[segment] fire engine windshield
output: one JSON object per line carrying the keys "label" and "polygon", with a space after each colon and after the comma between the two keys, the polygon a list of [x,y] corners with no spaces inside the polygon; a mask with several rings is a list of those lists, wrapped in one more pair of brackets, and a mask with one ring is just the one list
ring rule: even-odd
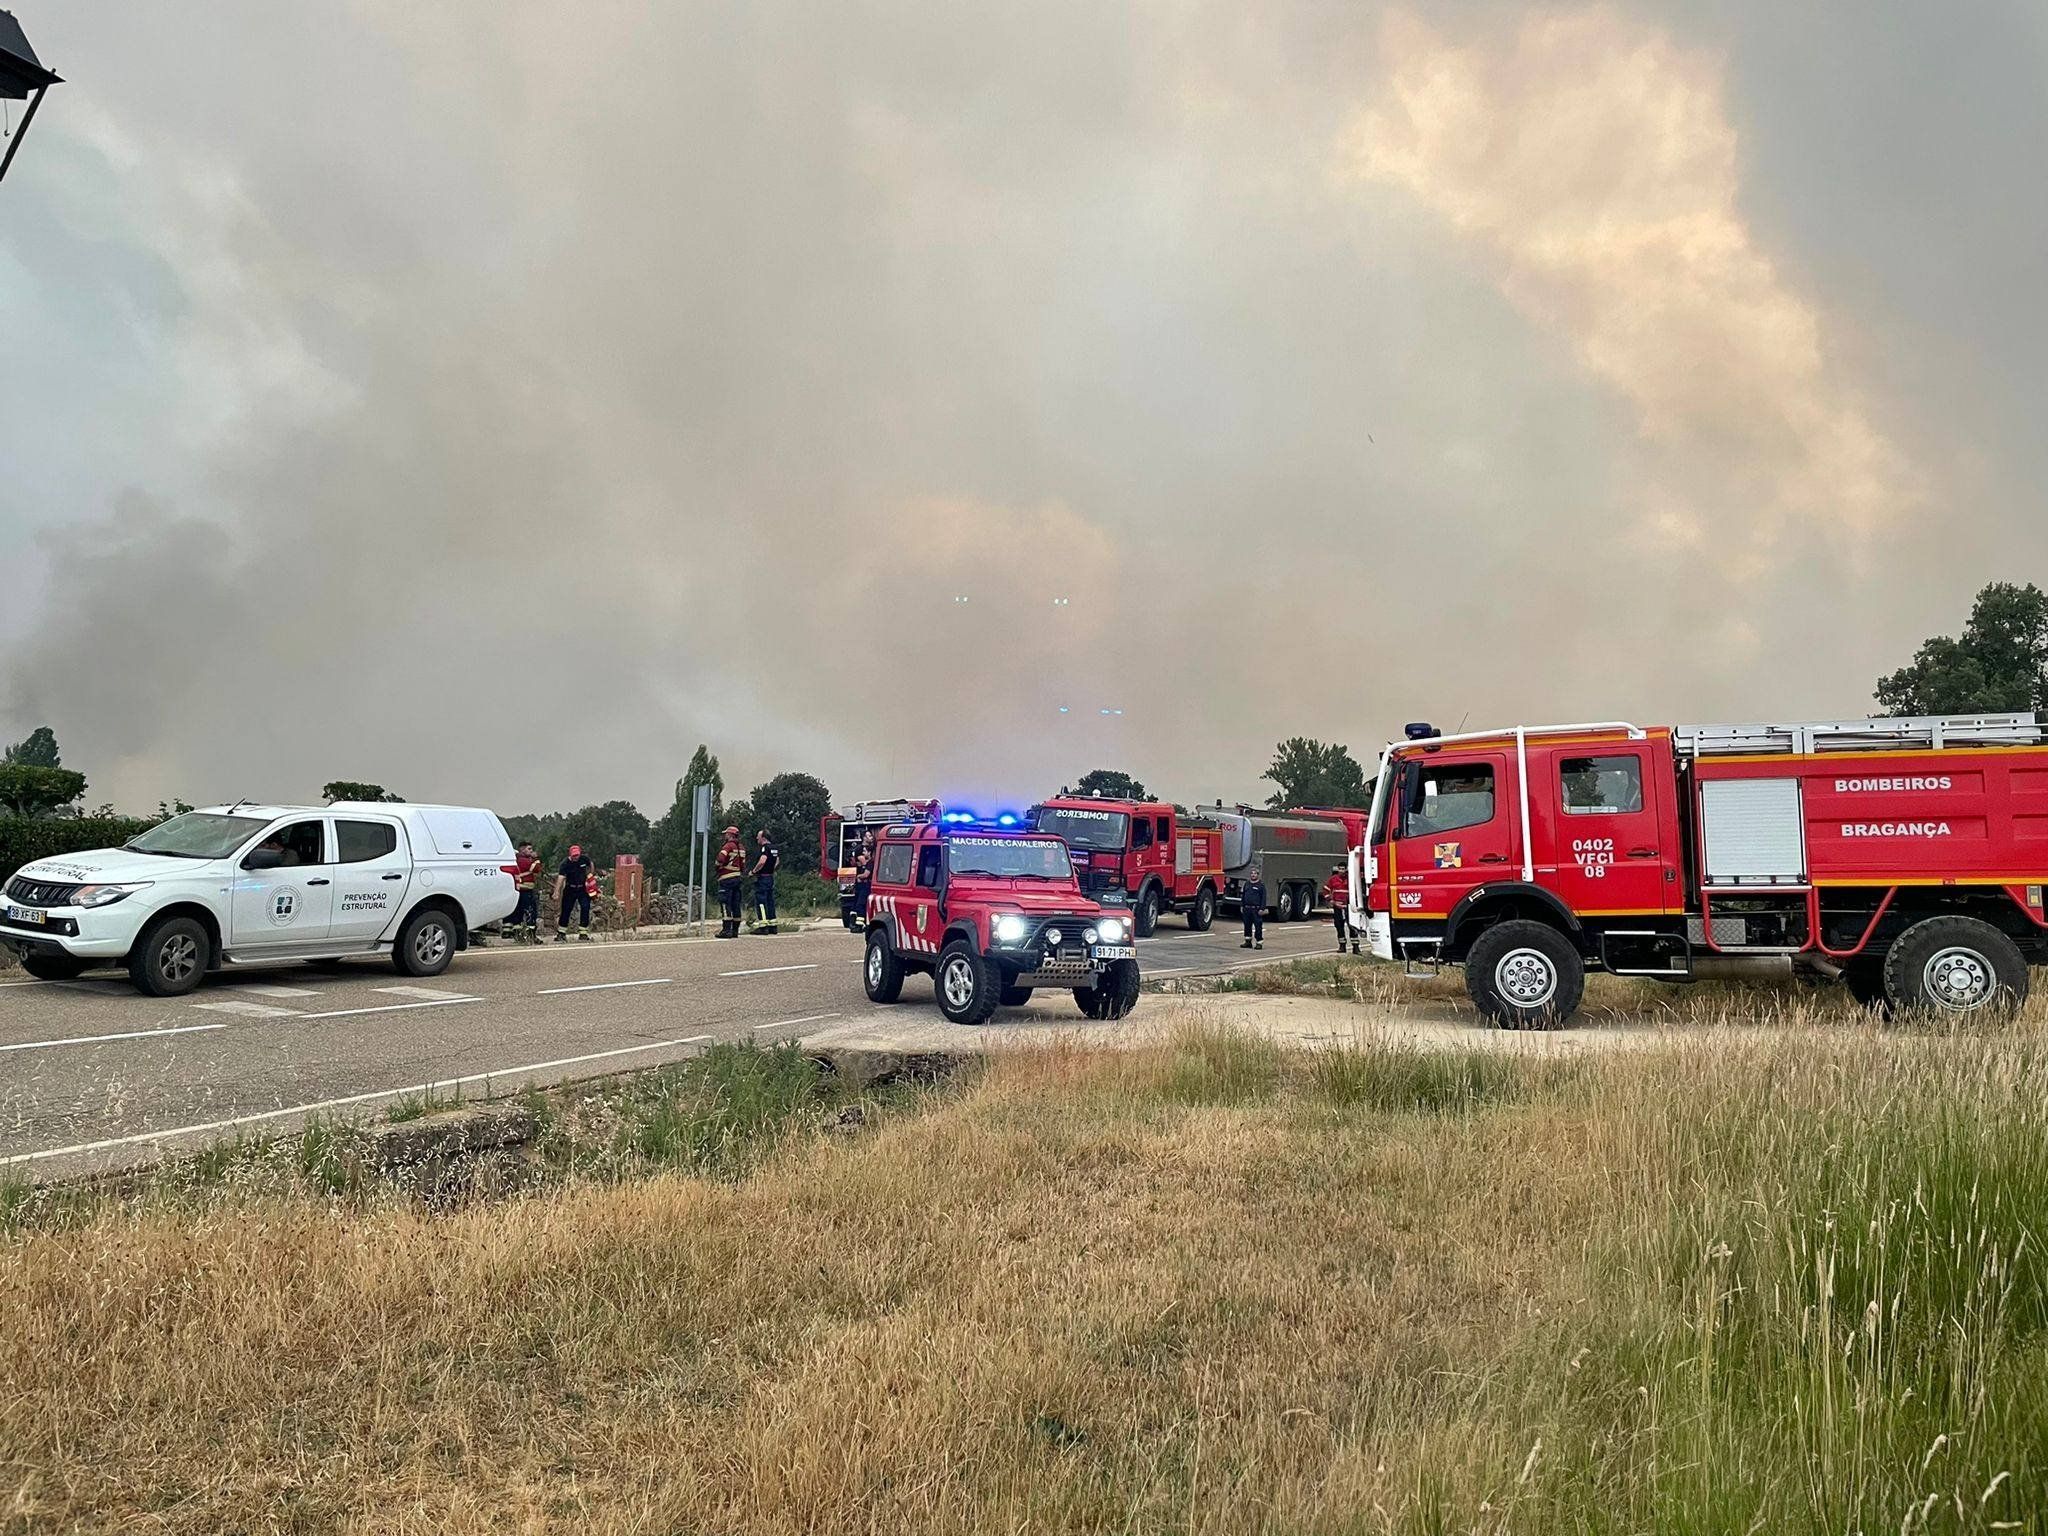
{"label": "fire engine windshield", "polygon": [[1036,820],[1038,830],[1063,838],[1070,846],[1095,850],[1120,850],[1124,847],[1128,828],[1128,817],[1125,813],[1077,808],[1047,806],[1039,811]]}
{"label": "fire engine windshield", "polygon": [[954,836],[948,840],[950,874],[956,876],[974,874],[1005,878],[1035,878],[1067,882],[1074,877],[1066,848],[1056,841]]}

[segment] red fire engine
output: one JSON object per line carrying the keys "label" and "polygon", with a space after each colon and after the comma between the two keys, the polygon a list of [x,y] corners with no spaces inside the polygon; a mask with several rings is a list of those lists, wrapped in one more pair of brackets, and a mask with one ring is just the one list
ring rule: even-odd
{"label": "red fire engine", "polygon": [[837,880],[842,923],[854,932],[865,929],[865,916],[856,911],[855,892],[859,853],[864,840],[872,853],[873,840],[884,826],[933,819],[939,814],[936,799],[896,799],[861,802],[830,811],[819,822],[819,872],[822,878]]}
{"label": "red fire engine", "polygon": [[1763,966],[1836,976],[1870,1005],[1958,1013],[2015,1006],[2028,992],[2028,962],[2048,962],[2048,732],[2030,713],[1770,725],[1642,728],[1616,723],[1439,735],[1422,725],[1384,753],[1352,904],[1378,955],[1422,966],[1462,964],[1473,1002],[1503,1027],[1554,1027],[1578,1008],[1587,969],[1680,981]]}

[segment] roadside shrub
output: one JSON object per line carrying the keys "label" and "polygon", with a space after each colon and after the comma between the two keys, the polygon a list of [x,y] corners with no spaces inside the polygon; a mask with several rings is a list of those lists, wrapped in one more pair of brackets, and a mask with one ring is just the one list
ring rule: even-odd
{"label": "roadside shrub", "polygon": [[58,855],[120,845],[154,824],[154,819],[115,817],[59,818],[0,815],[0,881],[7,879],[25,864]]}

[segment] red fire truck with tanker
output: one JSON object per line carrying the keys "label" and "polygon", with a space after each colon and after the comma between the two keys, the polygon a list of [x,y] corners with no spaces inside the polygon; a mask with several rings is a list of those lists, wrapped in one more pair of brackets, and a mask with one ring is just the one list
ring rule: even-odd
{"label": "red fire truck with tanker", "polygon": [[1236,903],[1242,879],[1254,865],[1261,869],[1273,912],[1281,922],[1310,917],[1321,899],[1329,876],[1355,839],[1348,838],[1342,812],[1268,812],[1241,805],[1186,808],[1168,803],[1062,794],[1033,807],[1025,818],[1030,826],[1059,835],[1072,849],[1081,887],[1099,900],[1129,903],[1138,937],[1151,937],[1162,911],[1183,912],[1190,930],[1207,931],[1221,902]]}
{"label": "red fire truck with tanker", "polygon": [[1422,725],[1383,752],[1365,848],[1353,855],[1353,916],[1368,930],[1375,954],[1419,967],[1462,965],[1474,1004],[1502,1027],[1556,1027],[1577,1009],[1588,969],[1678,981],[1764,968],[1837,977],[1871,1006],[1962,1013],[2014,1007],[2027,996],[2029,963],[2048,963],[2048,732],[2031,713],[1781,724],[1645,728],[1614,722],[1441,735]]}

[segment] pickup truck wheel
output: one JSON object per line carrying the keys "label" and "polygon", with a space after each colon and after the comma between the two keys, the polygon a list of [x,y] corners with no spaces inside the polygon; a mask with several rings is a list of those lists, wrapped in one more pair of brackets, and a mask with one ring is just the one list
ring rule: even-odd
{"label": "pickup truck wheel", "polygon": [[1518,919],[1498,923],[1481,932],[1464,960],[1468,993],[1481,1014],[1505,1029],[1557,1029],[1575,1013],[1583,997],[1585,975],[1583,959],[1569,937],[1544,923]]}
{"label": "pickup truck wheel", "polygon": [[1150,938],[1155,931],[1159,915],[1159,895],[1156,887],[1148,887],[1142,894],[1134,915],[1134,933],[1137,938]]}
{"label": "pickup truck wheel", "polygon": [[1031,986],[1003,986],[1000,997],[1001,1005],[1005,1007],[1021,1007],[1029,1003],[1034,990]]}
{"label": "pickup truck wheel", "polygon": [[457,935],[453,921],[442,910],[431,908],[416,912],[403,926],[393,951],[393,964],[400,974],[421,978],[439,975],[449,967],[456,947]]}
{"label": "pickup truck wheel", "polygon": [[1205,885],[1198,892],[1187,916],[1189,931],[1202,932],[1209,930],[1213,923],[1216,907],[1216,898],[1212,888]]}
{"label": "pickup truck wheel", "polygon": [[1290,885],[1282,885],[1279,889],[1275,911],[1275,922],[1286,923],[1294,921],[1296,917],[1294,888]]}
{"label": "pickup truck wheel", "polygon": [[945,945],[935,971],[935,985],[942,1013],[953,1023],[975,1025],[985,1022],[998,1004],[1001,990],[1000,978],[995,967],[965,940],[956,939]]}
{"label": "pickup truck wheel", "polygon": [[886,929],[876,928],[869,932],[863,966],[864,991],[871,1002],[884,1005],[899,1001],[905,975],[904,966],[892,950]]}
{"label": "pickup truck wheel", "polygon": [[1113,961],[1098,985],[1075,989],[1076,1003],[1088,1018],[1099,1020],[1114,1020],[1123,1018],[1135,1008],[1139,995],[1140,973],[1137,963],[1131,960]]}
{"label": "pickup truck wheel", "polygon": [[1905,1012],[1954,1015],[2014,1012],[2029,994],[2029,976],[2025,959],[2012,939],[1991,924],[1967,916],[1938,916],[1914,924],[1893,943],[1884,960],[1884,989],[1895,1008]]}
{"label": "pickup truck wheel", "polygon": [[68,955],[38,952],[24,955],[21,960],[22,967],[30,976],[47,981],[60,981],[74,979],[88,969],[88,962]]}
{"label": "pickup truck wheel", "polygon": [[127,966],[134,984],[149,996],[164,997],[181,995],[197,987],[212,962],[212,945],[205,927],[193,917],[169,916],[147,927],[131,952]]}

